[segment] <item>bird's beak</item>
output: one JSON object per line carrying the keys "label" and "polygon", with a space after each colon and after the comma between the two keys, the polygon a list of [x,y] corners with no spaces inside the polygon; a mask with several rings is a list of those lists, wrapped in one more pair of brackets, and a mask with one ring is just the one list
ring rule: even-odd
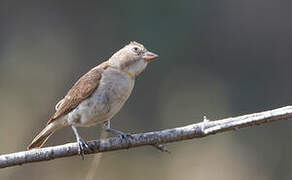
{"label": "bird's beak", "polygon": [[148,62],[149,62],[155,58],[159,57],[158,56],[158,55],[154,53],[147,51],[149,52],[145,52],[142,58],[146,60]]}

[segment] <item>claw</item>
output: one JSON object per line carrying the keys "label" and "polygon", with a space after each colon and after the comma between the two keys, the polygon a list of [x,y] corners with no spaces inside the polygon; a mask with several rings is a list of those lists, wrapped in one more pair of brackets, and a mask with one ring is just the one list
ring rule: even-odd
{"label": "claw", "polygon": [[78,145],[79,145],[78,152],[82,158],[83,161],[84,159],[84,155],[86,151],[89,152],[94,151],[92,147],[89,147],[88,143],[84,140],[81,137],[78,132],[76,127],[73,124],[72,127],[74,134],[75,134]]}
{"label": "claw", "polygon": [[124,140],[128,143],[126,144],[130,144],[130,139],[133,139],[134,138],[131,134],[119,132],[117,135],[120,139]]}
{"label": "claw", "polygon": [[124,140],[122,139],[127,140],[125,141],[129,144],[130,143],[129,139],[133,139],[134,137],[130,134],[124,133],[118,130],[110,128],[110,120],[108,120],[105,124],[104,122],[104,126],[105,130],[117,136],[121,139]]}
{"label": "claw", "polygon": [[125,133],[119,133],[118,136],[122,139],[133,139],[134,138],[131,134]]}
{"label": "claw", "polygon": [[87,142],[81,138],[78,139],[79,150],[78,151],[83,161],[84,160],[84,156],[86,150],[87,151],[92,148],[89,148],[89,146]]}

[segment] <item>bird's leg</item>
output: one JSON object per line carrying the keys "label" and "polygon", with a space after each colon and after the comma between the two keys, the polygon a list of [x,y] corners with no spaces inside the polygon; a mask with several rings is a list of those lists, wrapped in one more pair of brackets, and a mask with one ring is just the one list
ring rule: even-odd
{"label": "bird's leg", "polygon": [[121,132],[121,131],[114,129],[110,127],[110,120],[109,120],[105,122],[103,126],[103,127],[106,131],[111,133],[115,135],[116,136],[121,137],[119,138],[124,139],[128,142],[129,142],[128,138],[133,138],[133,136],[129,134]]}
{"label": "bird's leg", "polygon": [[84,154],[86,149],[87,151],[89,147],[87,142],[83,139],[81,137],[78,132],[76,127],[72,125],[72,128],[74,133],[76,137],[77,142],[79,146],[79,154],[81,155],[82,159],[83,161],[84,159]]}
{"label": "bird's leg", "polygon": [[[115,129],[112,129],[110,126],[110,120],[106,121],[103,125],[103,128],[107,131],[121,138],[121,139],[125,139],[128,143],[129,141],[128,137],[129,138],[133,138],[134,137],[130,134],[127,134]],[[152,146],[157,149],[161,151],[162,152],[166,152],[170,153],[170,151],[162,144],[153,144]]]}

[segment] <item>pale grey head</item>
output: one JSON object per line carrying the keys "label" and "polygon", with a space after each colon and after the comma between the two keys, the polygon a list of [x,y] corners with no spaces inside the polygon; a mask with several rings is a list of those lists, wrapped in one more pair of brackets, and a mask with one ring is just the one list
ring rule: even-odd
{"label": "pale grey head", "polygon": [[141,44],[133,41],[134,42],[131,42],[127,45],[114,54],[110,59],[109,62],[110,65],[118,68],[123,71],[131,74],[135,76],[139,75],[146,67],[149,62],[153,59],[157,57],[158,57],[158,55],[149,51]]}

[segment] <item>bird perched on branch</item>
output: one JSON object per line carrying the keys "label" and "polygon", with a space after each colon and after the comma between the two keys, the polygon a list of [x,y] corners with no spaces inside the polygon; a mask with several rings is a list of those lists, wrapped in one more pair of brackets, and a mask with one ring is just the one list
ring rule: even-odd
{"label": "bird perched on branch", "polygon": [[108,60],[93,68],[79,79],[60,102],[58,102],[55,108],[56,111],[48,122],[46,127],[36,136],[28,147],[28,149],[38,148],[42,147],[47,140],[55,131],[64,127],[71,126],[73,130],[79,145],[79,153],[83,156],[85,150],[89,147],[86,141],[82,139],[77,130],[77,127],[86,127],[94,125],[98,123],[104,123],[104,128],[108,131],[122,138],[128,138],[129,135],[123,133],[123,132],[110,128],[110,120],[122,107],[130,95],[134,86],[135,79],[146,67],[149,62],[159,56],[147,50],[142,44],[135,42],[130,42],[130,43],[118,51]]}

